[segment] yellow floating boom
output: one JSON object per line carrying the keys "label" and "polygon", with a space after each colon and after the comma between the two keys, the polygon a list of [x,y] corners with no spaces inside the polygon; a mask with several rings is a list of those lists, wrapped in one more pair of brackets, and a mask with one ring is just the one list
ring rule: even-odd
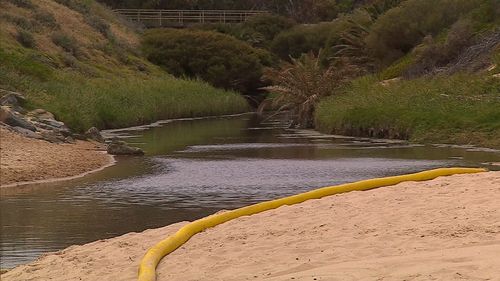
{"label": "yellow floating boom", "polygon": [[366,180],[334,186],[325,187],[299,194],[279,199],[264,202],[221,213],[208,216],[190,223],[181,228],[174,234],[150,248],[145,255],[140,263],[138,281],[156,281],[156,276],[155,269],[162,258],[175,250],[186,242],[194,235],[204,230],[215,226],[239,217],[251,215],[277,208],[284,205],[290,205],[297,204],[312,199],[318,199],[326,196],[353,191],[360,191],[372,189],[380,187],[393,185],[407,181],[421,181],[430,180],[440,176],[447,176],[457,174],[485,172],[487,169],[475,168],[441,168],[412,174]]}

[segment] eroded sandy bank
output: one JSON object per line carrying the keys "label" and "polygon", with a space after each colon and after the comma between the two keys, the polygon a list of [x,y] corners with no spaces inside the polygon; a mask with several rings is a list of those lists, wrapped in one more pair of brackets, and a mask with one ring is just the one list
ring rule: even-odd
{"label": "eroded sandy bank", "polygon": [[96,143],[85,141],[78,141],[74,144],[56,144],[41,140],[27,138],[0,127],[0,184],[1,188],[16,186],[30,183],[63,180],[83,176],[91,172],[97,171],[114,163],[114,158],[98,147]]}
{"label": "eroded sandy bank", "polygon": [[[240,218],[196,235],[183,246],[163,260],[158,269],[158,281],[167,280],[497,280],[500,275],[500,210],[500,171],[479,174],[449,176],[422,183],[409,182],[369,191],[347,193],[285,207],[248,217]],[[15,268],[2,276],[2,280],[136,280],[137,266],[147,248],[174,232],[185,223],[179,223],[157,229],[148,230],[142,233],[131,233],[111,239],[98,241],[82,246],[73,246],[57,253],[47,255],[30,264]]]}

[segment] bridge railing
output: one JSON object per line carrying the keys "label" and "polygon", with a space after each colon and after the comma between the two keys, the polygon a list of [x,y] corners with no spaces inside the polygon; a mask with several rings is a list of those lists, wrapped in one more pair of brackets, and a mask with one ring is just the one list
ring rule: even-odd
{"label": "bridge railing", "polygon": [[268,13],[267,11],[243,10],[166,10],[144,9],[117,9],[113,11],[120,14],[129,20],[139,22],[147,26],[186,26],[201,23],[238,23],[246,21],[251,17],[256,15],[260,15]]}

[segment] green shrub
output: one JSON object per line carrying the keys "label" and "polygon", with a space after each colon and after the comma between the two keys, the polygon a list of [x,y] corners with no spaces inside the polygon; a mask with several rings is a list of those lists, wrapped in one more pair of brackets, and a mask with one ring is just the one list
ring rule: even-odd
{"label": "green shrub", "polygon": [[[333,20],[341,13],[345,13],[351,11],[355,5],[356,0],[302,0],[298,1],[270,1],[272,6],[280,6],[276,12],[294,19],[298,22],[305,23],[312,23],[325,22]],[[280,2],[282,3],[275,3]]]}
{"label": "green shrub", "polygon": [[77,65],[77,61],[73,55],[66,53],[62,53],[60,57],[62,62],[65,67],[75,68]]}
{"label": "green shrub", "polygon": [[365,10],[369,13],[371,18],[374,20],[378,18],[378,17],[382,15],[389,10],[397,6],[402,2],[405,0],[374,0],[376,1],[372,1],[372,3],[366,7],[365,6]]}
{"label": "green shrub", "polygon": [[8,0],[8,1],[17,6],[23,8],[31,9],[35,9],[37,5],[33,4],[32,0]]}
{"label": "green shrub", "polygon": [[398,6],[388,11],[380,17],[373,25],[370,33],[367,38],[367,45],[373,53],[373,56],[380,60],[383,65],[388,65],[408,52],[420,43],[425,36],[430,35],[434,36],[450,26],[462,16],[481,3],[488,0],[409,0],[403,2]]}
{"label": "green shrub", "polygon": [[458,20],[451,28],[448,32],[444,40],[435,39],[429,36],[429,37],[424,38],[424,44],[416,52],[416,61],[404,71],[405,77],[410,78],[417,77],[432,72],[437,68],[443,67],[457,59],[465,48],[471,45],[474,33],[471,22],[467,20]]}
{"label": "green shrub", "polygon": [[69,8],[82,14],[86,14],[89,13],[90,9],[90,3],[92,3],[91,1],[71,0],[54,0],[58,3],[66,6]]}
{"label": "green shrub", "polygon": [[266,55],[264,51],[256,49],[245,43],[230,36],[208,31],[190,30],[158,29],[146,32],[142,41],[143,49],[146,56],[150,61],[161,66],[176,76],[198,77],[217,87],[236,90],[245,93],[253,93],[262,85],[260,79]]}
{"label": "green shrub", "polygon": [[471,12],[470,18],[474,25],[475,30],[480,31],[486,29],[491,29],[500,26],[500,1],[496,0],[485,0],[479,5],[474,9]]}
{"label": "green shrub", "polygon": [[23,46],[27,48],[34,48],[36,45],[36,43],[34,38],[31,32],[24,30],[18,30],[18,32],[16,38],[19,43]]}
{"label": "green shrub", "polygon": [[335,23],[320,23],[322,24],[308,25],[300,25],[280,33],[276,36],[271,45],[271,49],[279,58],[290,61],[290,57],[297,58],[301,56],[301,54],[311,52],[317,53],[320,49],[324,48],[334,28]]}
{"label": "green shrub", "polygon": [[54,32],[51,38],[53,43],[61,47],[62,48],[67,52],[72,54],[73,56],[78,57],[79,53],[79,49],[77,41],[73,38],[67,35],[60,32],[56,32],[55,34]]}
{"label": "green shrub", "polygon": [[32,22],[28,19],[24,17],[13,16],[8,14],[7,14],[3,17],[9,21],[13,23],[18,27],[21,29],[29,31],[33,31],[34,27]]}
{"label": "green shrub", "polygon": [[343,34],[352,30],[353,26],[368,26],[372,23],[369,13],[363,10],[358,9],[351,14],[341,16],[333,21],[324,23],[305,25],[298,25],[293,27],[278,34],[273,41],[271,45],[271,50],[283,60],[289,60],[290,56],[296,58],[305,53],[312,52],[317,53],[320,49],[324,49],[322,63],[334,57],[335,53],[334,46],[346,43],[341,40]]}
{"label": "green shrub", "polygon": [[53,15],[51,13],[39,10],[37,10],[34,15],[34,19],[39,23],[44,26],[51,28],[55,28],[59,27],[59,26],[56,20]]}
{"label": "green shrub", "polygon": [[281,16],[269,14],[252,16],[248,21],[236,24],[227,24],[221,23],[209,24],[195,25],[190,28],[194,29],[210,31],[214,31],[225,34],[230,35],[251,45],[257,47],[269,49],[273,38],[279,33],[292,27],[296,24],[293,20]]}
{"label": "green shrub", "polygon": [[403,57],[394,62],[394,63],[385,69],[378,75],[380,80],[386,80],[402,76],[413,64],[415,60],[415,55],[411,53],[409,53]]}
{"label": "green shrub", "polygon": [[85,21],[97,31],[102,34],[105,38],[111,39],[115,38],[114,37],[111,31],[110,26],[108,23],[101,18],[95,15],[89,15],[85,16]]}
{"label": "green shrub", "polygon": [[261,47],[269,47],[270,43],[276,35],[285,30],[292,28],[296,24],[293,20],[280,16],[269,14],[265,14],[252,17],[247,21],[241,24],[240,29],[241,30],[251,34],[256,34],[261,37],[262,37],[263,41],[258,44],[251,44]]}

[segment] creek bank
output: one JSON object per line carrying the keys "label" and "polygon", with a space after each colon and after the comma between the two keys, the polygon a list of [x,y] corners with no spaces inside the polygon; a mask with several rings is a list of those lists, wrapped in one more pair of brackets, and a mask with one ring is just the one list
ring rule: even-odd
{"label": "creek bank", "polygon": [[[0,99],[0,124],[6,129],[18,133],[24,137],[43,140],[53,143],[75,143],[75,139],[84,140],[90,140],[104,144],[107,142],[96,127],[92,127],[83,134],[78,134],[71,131],[65,123],[55,119],[54,114],[43,109],[37,109],[29,111],[24,108],[27,102],[26,98],[22,94],[10,91],[0,89],[1,98]],[[106,145],[109,153],[113,155],[141,155],[145,153],[141,149],[132,147],[123,142],[112,140],[110,144]]]}
{"label": "creek bank", "polygon": [[7,129],[18,133],[23,136],[30,138],[44,140],[53,143],[74,143],[71,131],[63,122],[56,120],[53,114],[42,109],[37,109],[29,111],[24,108],[27,99],[22,95],[18,93],[0,89],[1,98],[0,99],[0,123]]}
{"label": "creek bank", "polygon": [[21,94],[0,89],[0,126],[1,140],[0,144],[1,160],[1,173],[0,186],[4,187],[28,184],[44,181],[53,181],[73,178],[82,176],[94,171],[100,170],[115,163],[113,155],[142,155],[143,151],[138,148],[133,148],[122,142],[107,144],[97,128],[91,128],[84,134],[78,134],[71,131],[66,124],[56,119],[54,114],[43,109],[26,110],[27,99]]}
{"label": "creek bank", "polygon": [[466,74],[459,74],[447,77],[427,77],[410,80],[399,80],[383,85],[374,77],[363,77],[352,81],[351,85],[338,95],[329,97],[320,102],[315,111],[315,122],[316,129],[323,133],[348,135],[358,137],[390,138],[407,140],[417,143],[440,143],[464,145],[475,145],[481,147],[500,148],[500,120],[499,116],[500,100],[500,79],[485,76]]}
{"label": "creek bank", "polygon": [[141,149],[136,147],[132,147],[126,144],[127,143],[116,138],[113,138],[107,147],[107,151],[109,154],[116,155],[144,155],[144,151]]}
{"label": "creek bank", "polygon": [[65,142],[51,142],[41,139],[27,137],[1,124],[0,129],[1,140],[0,145],[0,155],[1,159],[0,168],[0,187],[4,188],[23,185],[27,184],[70,179],[82,176],[94,171],[100,170],[115,163],[113,156],[107,154],[104,145],[96,142],[90,141],[75,140],[71,143]]}
{"label": "creek bank", "polygon": [[[371,280],[375,279],[398,280],[410,279],[416,276],[429,276],[441,280],[453,280],[459,275],[468,280],[495,279],[500,273],[499,268],[500,230],[498,224],[500,211],[497,207],[500,171],[467,175],[456,175],[423,182],[407,182],[374,190],[341,194],[290,206],[286,206],[251,216],[239,218],[199,233],[174,252],[162,260],[157,270],[159,280],[301,280],[346,280]],[[160,228],[147,230],[140,233],[132,233],[79,246],[72,246],[52,254],[45,255],[30,264],[19,266],[2,275],[2,280],[79,280],[83,281],[104,280],[136,281],[138,264],[148,248],[172,234],[186,224],[182,222]]]}

